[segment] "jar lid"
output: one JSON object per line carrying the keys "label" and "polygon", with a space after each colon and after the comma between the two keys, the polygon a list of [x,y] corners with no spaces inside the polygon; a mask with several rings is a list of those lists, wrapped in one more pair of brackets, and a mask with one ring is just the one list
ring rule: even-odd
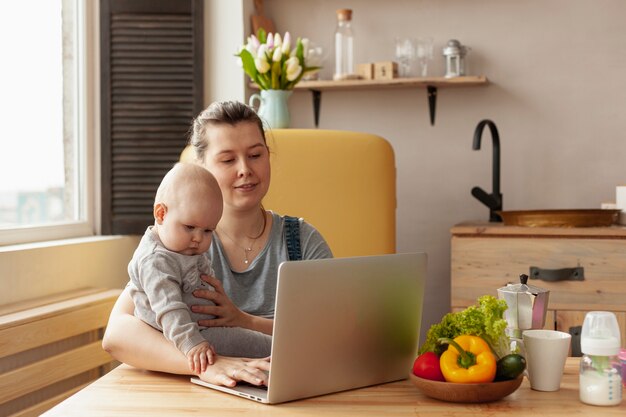
{"label": "jar lid", "polygon": [[338,20],[345,21],[350,21],[352,16],[352,9],[337,9],[336,12]]}
{"label": "jar lid", "polygon": [[451,39],[443,49],[443,56],[465,56],[467,52],[467,48],[461,44],[457,39]]}

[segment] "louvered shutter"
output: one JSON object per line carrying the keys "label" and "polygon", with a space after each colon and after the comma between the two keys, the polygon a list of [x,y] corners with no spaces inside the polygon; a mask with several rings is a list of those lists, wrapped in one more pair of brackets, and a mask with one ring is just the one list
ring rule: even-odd
{"label": "louvered shutter", "polygon": [[194,116],[203,108],[203,53],[202,0],[101,0],[101,74],[102,234],[141,234],[149,224],[153,223],[152,210],[154,195],[162,177],[175,163],[186,143],[189,129]]}

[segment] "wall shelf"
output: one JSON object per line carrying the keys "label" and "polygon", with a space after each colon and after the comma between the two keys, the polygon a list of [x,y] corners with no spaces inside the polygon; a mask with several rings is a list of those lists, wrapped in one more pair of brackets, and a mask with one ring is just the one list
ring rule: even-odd
{"label": "wall shelf", "polygon": [[436,77],[397,78],[390,80],[356,80],[334,81],[323,80],[307,81],[301,81],[295,86],[294,90],[307,90],[330,91],[355,90],[381,89],[396,88],[412,88],[410,87],[424,88],[429,86],[438,87],[458,87],[475,86],[487,84],[489,80],[484,76],[463,76],[454,78]]}
{"label": "wall shelf", "polygon": [[[374,90],[398,88],[425,88],[427,92],[431,125],[434,125],[437,93],[438,88],[451,88],[480,86],[488,84],[488,78],[482,76],[465,76],[450,78],[436,77],[397,78],[390,80],[356,80],[334,81],[322,80],[306,81],[302,81],[295,86],[294,90],[307,90],[312,92],[315,126],[318,128],[321,102],[321,92],[326,91]],[[255,84],[254,87],[258,88]]]}

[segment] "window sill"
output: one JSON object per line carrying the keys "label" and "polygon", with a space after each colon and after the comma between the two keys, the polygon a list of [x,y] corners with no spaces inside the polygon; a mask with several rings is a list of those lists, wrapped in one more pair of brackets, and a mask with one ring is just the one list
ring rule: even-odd
{"label": "window sill", "polygon": [[88,287],[107,288],[123,288],[128,281],[127,267],[141,236],[121,236],[94,236],[6,246],[0,248],[0,285],[7,290],[0,292],[0,306],[53,295]]}
{"label": "window sill", "polygon": [[39,242],[25,243],[4,246],[0,247],[0,253],[9,253],[29,250],[59,247],[100,242],[116,240],[120,240],[129,237],[122,235],[116,235],[114,236],[89,236],[55,240],[51,240]]}

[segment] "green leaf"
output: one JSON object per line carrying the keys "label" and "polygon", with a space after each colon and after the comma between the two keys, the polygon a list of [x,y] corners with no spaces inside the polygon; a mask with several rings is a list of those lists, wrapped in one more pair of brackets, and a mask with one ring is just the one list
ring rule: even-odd
{"label": "green leaf", "polygon": [[296,57],[297,57],[300,64],[303,68],[304,69],[305,67],[304,62],[304,58],[303,54],[304,52],[303,45],[300,37],[297,40],[296,53]]}
{"label": "green leaf", "polygon": [[284,54],[281,59],[280,66],[281,70],[280,79],[280,89],[287,89],[288,84],[286,66],[287,55]]}
{"label": "green leaf", "polygon": [[270,89],[270,81],[268,77],[269,72],[261,75],[259,72],[256,82],[259,86],[261,89],[265,90]]}
{"label": "green leaf", "polygon": [[262,27],[258,29],[256,36],[259,41],[261,44],[265,44],[267,40],[267,35],[264,29]]}
{"label": "green leaf", "polygon": [[244,71],[245,71],[251,79],[255,80],[258,72],[256,68],[252,54],[248,50],[244,49],[237,55],[241,58]]}

